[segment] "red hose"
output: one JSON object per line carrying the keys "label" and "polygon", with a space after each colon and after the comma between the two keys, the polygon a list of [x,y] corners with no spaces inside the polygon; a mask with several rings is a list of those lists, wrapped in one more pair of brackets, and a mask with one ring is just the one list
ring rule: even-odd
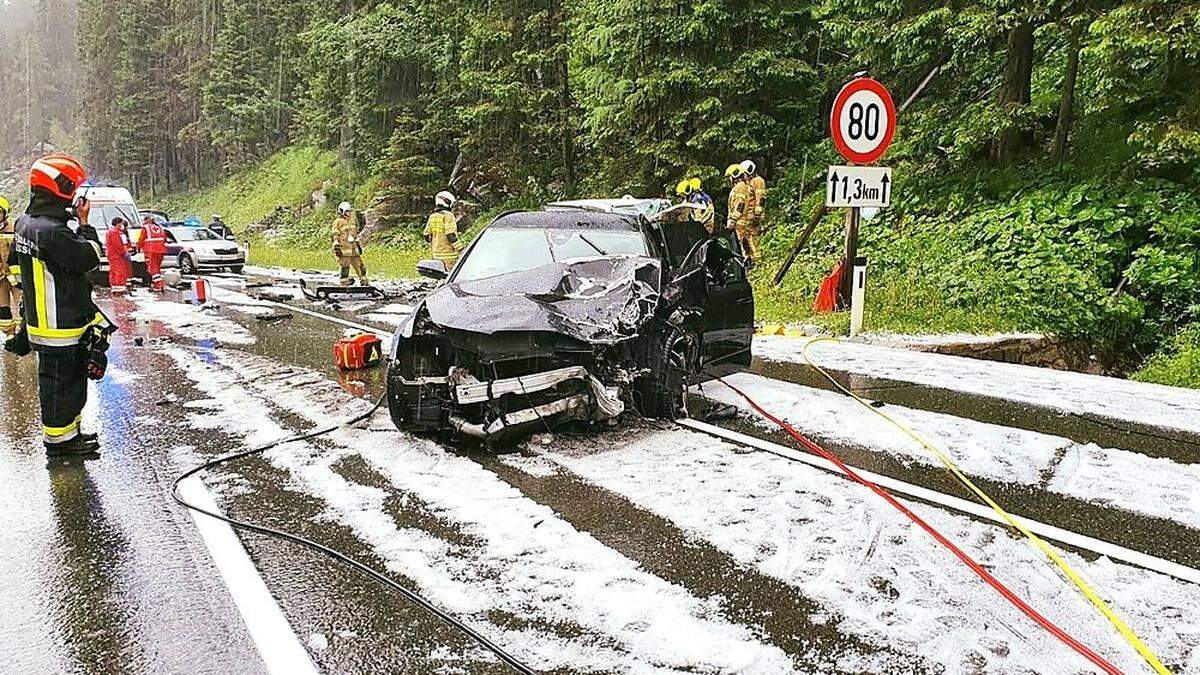
{"label": "red hose", "polygon": [[809,450],[833,463],[851,479],[867,487],[905,515],[958,557],[967,566],[1011,603],[1047,631],[1109,675],[1121,675],[1121,671],[1102,657],[1055,625],[1026,603],[962,550],[896,499],[884,489],[859,475],[836,456],[810,440],[786,422],[770,414],[746,394],[722,379],[717,380],[743,398],[753,409],[788,433],[793,438]]}

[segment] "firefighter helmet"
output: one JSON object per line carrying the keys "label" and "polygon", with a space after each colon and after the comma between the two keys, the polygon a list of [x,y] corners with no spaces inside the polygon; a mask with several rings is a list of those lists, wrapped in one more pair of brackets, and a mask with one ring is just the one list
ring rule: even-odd
{"label": "firefighter helmet", "polygon": [[457,202],[457,199],[454,194],[448,191],[440,191],[435,197],[435,206],[445,208],[449,208]]}
{"label": "firefighter helmet", "polygon": [[725,177],[734,180],[741,179],[746,173],[745,169],[739,164],[732,164],[725,170]]}
{"label": "firefighter helmet", "polygon": [[3,197],[0,197],[0,210],[6,214],[11,210],[11,206],[8,200]]}
{"label": "firefighter helmet", "polygon": [[691,180],[686,179],[679,182],[676,187],[676,195],[681,197],[690,195],[692,193],[691,184]]}
{"label": "firefighter helmet", "polygon": [[31,167],[29,179],[31,189],[41,188],[65,200],[72,200],[76,191],[87,179],[86,171],[80,163],[72,157],[62,154],[52,154],[35,161]]}
{"label": "firefighter helmet", "polygon": [[743,161],[740,165],[746,174],[753,175],[757,173],[757,168],[755,163],[751,160],[748,159]]}
{"label": "firefighter helmet", "polygon": [[344,214],[349,212],[353,209],[351,205],[348,201],[344,201],[339,204],[338,209],[338,214]]}

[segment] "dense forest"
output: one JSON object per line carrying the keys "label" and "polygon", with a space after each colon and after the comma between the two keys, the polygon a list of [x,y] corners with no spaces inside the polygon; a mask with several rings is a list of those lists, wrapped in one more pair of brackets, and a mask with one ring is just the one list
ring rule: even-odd
{"label": "dense forest", "polygon": [[[343,181],[369,186],[374,210],[392,228],[416,221],[434,191],[449,186],[484,207],[573,195],[660,194],[685,175],[698,175],[720,196],[722,167],[746,157],[756,160],[772,185],[766,265],[760,272],[760,307],[787,319],[808,302],[817,278],[837,259],[836,228],[831,215],[782,289],[766,282],[821,198],[816,187],[836,154],[828,140],[827,117],[834,93],[862,70],[888,85],[902,110],[897,140],[884,163],[897,168],[897,202],[862,231],[883,301],[902,314],[892,324],[906,330],[1031,328],[1116,346],[1140,359],[1159,345],[1200,345],[1200,107],[1200,3],[1162,0],[693,0],[448,0],[438,3],[307,0],[78,0],[77,29],[69,0],[34,0],[3,5],[4,20],[3,147],[10,156],[41,136],[80,149],[96,173],[133,185],[142,199],[221,183],[292,147],[333,152]],[[77,31],[77,57],[62,54],[69,30]]]}

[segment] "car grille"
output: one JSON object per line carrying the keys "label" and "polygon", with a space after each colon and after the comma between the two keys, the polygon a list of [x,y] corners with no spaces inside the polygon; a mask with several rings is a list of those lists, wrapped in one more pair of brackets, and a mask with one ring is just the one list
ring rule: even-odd
{"label": "car grille", "polygon": [[214,249],[214,253],[218,255],[234,255],[239,252],[237,248],[218,248]]}

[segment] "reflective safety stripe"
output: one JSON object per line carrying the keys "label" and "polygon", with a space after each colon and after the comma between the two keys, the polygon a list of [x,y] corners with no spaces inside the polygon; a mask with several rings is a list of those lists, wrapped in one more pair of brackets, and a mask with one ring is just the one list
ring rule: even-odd
{"label": "reflective safety stripe", "polygon": [[38,258],[31,258],[31,264],[33,269],[34,295],[36,315],[38,325],[43,327],[48,325],[45,297],[45,270],[44,265]]}
{"label": "reflective safety stripe", "polygon": [[79,416],[74,421],[66,426],[60,427],[43,426],[44,441],[51,444],[62,443],[71,440],[79,435],[79,431],[81,419]]}
{"label": "reflective safety stripe", "polygon": [[34,344],[56,347],[61,346],[70,346],[78,344],[79,340],[89,327],[95,325],[102,325],[106,322],[102,314],[97,313],[92,320],[84,326],[76,328],[59,329],[28,325],[27,329],[29,341]]}

